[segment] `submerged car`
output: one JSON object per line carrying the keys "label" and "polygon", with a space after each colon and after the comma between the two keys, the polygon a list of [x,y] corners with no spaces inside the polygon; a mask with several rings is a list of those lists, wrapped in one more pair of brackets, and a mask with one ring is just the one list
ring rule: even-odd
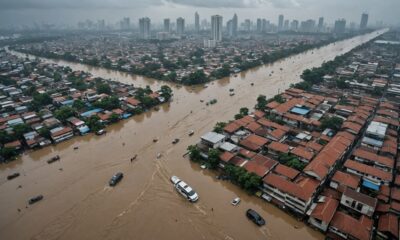
{"label": "submerged car", "polygon": [[109,186],[115,186],[121,181],[123,177],[123,173],[119,172],[117,173],[111,178],[109,182]]}
{"label": "submerged car", "polygon": [[96,130],[96,135],[102,135],[106,133],[106,130],[105,129],[101,129],[97,131]]}
{"label": "submerged car", "polygon": [[235,198],[231,201],[231,203],[234,207],[235,206],[239,204],[241,200],[239,197],[237,197]]}
{"label": "submerged car", "polygon": [[30,198],[28,202],[30,205],[35,203],[43,199],[43,195],[39,195],[34,197],[31,198],[31,200]]}
{"label": "submerged car", "polygon": [[173,183],[176,190],[182,195],[190,201],[192,202],[196,202],[197,201],[199,197],[197,193],[188,185],[183,181],[181,180],[176,176],[172,176],[171,178],[171,182]]}
{"label": "submerged car", "polygon": [[256,211],[252,209],[248,209],[246,212],[246,216],[252,221],[259,226],[261,226],[265,225],[265,221]]}

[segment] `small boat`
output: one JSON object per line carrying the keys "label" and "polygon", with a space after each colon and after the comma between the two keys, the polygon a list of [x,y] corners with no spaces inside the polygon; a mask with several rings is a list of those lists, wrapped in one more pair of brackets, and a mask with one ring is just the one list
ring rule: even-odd
{"label": "small boat", "polygon": [[161,158],[162,154],[161,156],[161,153],[158,153],[157,155],[157,159]]}
{"label": "small boat", "polygon": [[21,175],[19,174],[21,173],[14,173],[12,174],[7,176],[7,180],[11,180]]}
{"label": "small boat", "polygon": [[106,133],[106,130],[105,129],[101,129],[95,132],[97,133],[94,134],[98,135],[102,135]]}
{"label": "small boat", "polygon": [[177,144],[179,141],[179,139],[177,138],[173,140],[172,143],[173,144]]}
{"label": "small boat", "polygon": [[251,86],[254,86],[254,83],[251,83]]}
{"label": "small boat", "polygon": [[239,204],[241,200],[239,197],[237,197],[235,198],[231,201],[231,203],[234,207],[235,206]]}
{"label": "small boat", "polygon": [[28,202],[30,205],[35,203],[43,199],[43,195],[39,195],[34,197],[31,198],[31,200],[30,198]]}
{"label": "small boat", "polygon": [[200,102],[204,102],[204,100],[200,100]]}
{"label": "small boat", "polygon": [[204,164],[203,163],[200,167],[203,169],[206,169],[208,167]]}
{"label": "small boat", "polygon": [[135,154],[132,158],[132,160],[135,160],[137,158],[137,154]]}
{"label": "small boat", "polygon": [[234,93],[230,93],[229,96],[234,96],[236,94]]}
{"label": "small boat", "polygon": [[154,138],[153,141],[154,143],[158,141],[158,138]]}
{"label": "small boat", "polygon": [[232,92],[235,90],[232,88],[230,88],[229,91]]}
{"label": "small boat", "polygon": [[61,159],[60,158],[57,154],[56,156],[52,157],[51,159],[47,160],[47,163],[50,164]]}
{"label": "small boat", "polygon": [[194,134],[194,130],[190,130],[188,134],[190,136],[192,136]]}
{"label": "small boat", "polygon": [[75,150],[79,149],[79,147],[75,146],[77,147],[72,148]]}

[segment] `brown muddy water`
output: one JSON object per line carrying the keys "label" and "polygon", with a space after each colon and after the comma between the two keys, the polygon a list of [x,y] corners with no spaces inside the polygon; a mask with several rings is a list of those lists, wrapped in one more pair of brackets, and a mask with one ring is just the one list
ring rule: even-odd
{"label": "brown muddy water", "polygon": [[[300,80],[299,76],[304,69],[317,66],[385,32],[381,30],[316,49],[267,65],[207,84],[208,87],[185,87],[119,72],[64,61],[44,60],[68,66],[75,70],[89,71],[94,75],[140,86],[151,85],[154,90],[166,83],[174,89],[174,101],[164,105],[157,111],[151,111],[108,127],[108,133],[103,136],[87,135],[36,151],[26,152],[18,160],[0,166],[0,239],[6,240],[25,239],[138,239],[142,240],[161,239],[294,239],[324,239],[322,234],[308,227],[272,205],[256,197],[248,195],[229,182],[216,180],[215,175],[182,157],[188,145],[196,143],[201,135],[211,130],[216,122],[231,120],[241,107],[253,107],[259,94],[270,97],[287,88]],[[197,203],[190,203],[176,192],[169,180],[171,175],[177,175],[195,189],[200,197]],[[246,218],[245,211],[249,208],[256,209],[266,220],[267,224],[260,229]],[[124,173],[124,179],[114,188],[108,187],[108,181],[113,174],[120,171]],[[26,204],[29,198],[42,193],[45,199],[33,205]],[[48,165],[46,160],[57,154],[62,160]],[[6,176],[15,172],[21,173],[20,177],[7,182]],[[231,206],[230,201],[238,195],[243,201],[237,206]],[[205,102],[215,98],[218,104],[206,106]],[[235,88],[235,96],[229,96],[229,88]],[[171,142],[175,138],[181,138],[180,142],[174,146]],[[190,129],[196,131],[192,137],[187,136]],[[136,154],[137,158],[132,164],[129,159]],[[162,153],[162,158],[156,159],[157,153]],[[156,137],[160,138],[156,144],[152,140]]]}

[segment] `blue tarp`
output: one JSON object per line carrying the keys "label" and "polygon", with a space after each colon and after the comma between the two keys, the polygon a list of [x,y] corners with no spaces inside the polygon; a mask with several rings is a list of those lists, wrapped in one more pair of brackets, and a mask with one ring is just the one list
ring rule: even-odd
{"label": "blue tarp", "polygon": [[377,191],[379,191],[379,188],[380,186],[370,181],[364,179],[362,184],[363,186],[371,189]]}
{"label": "blue tarp", "polygon": [[122,115],[122,118],[125,119],[130,117],[131,116],[133,115],[129,113],[126,113]]}
{"label": "blue tarp", "polygon": [[62,102],[61,101],[61,105],[65,106],[66,105],[71,105],[72,106],[74,102],[74,100],[67,100]]}
{"label": "blue tarp", "polygon": [[295,107],[291,109],[290,112],[300,115],[306,115],[310,110],[303,108],[297,107]]}
{"label": "blue tarp", "polygon": [[97,108],[80,114],[82,117],[88,117],[95,113],[98,113],[104,110],[100,108]]}

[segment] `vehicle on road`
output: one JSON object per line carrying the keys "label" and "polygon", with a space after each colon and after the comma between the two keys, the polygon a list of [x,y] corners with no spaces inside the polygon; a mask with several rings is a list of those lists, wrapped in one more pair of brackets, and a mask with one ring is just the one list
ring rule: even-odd
{"label": "vehicle on road", "polygon": [[39,195],[34,197],[31,198],[31,200],[30,198],[28,202],[30,205],[35,203],[43,199],[43,195]]}
{"label": "vehicle on road", "polygon": [[176,190],[182,195],[190,201],[192,202],[196,202],[197,201],[199,197],[197,193],[188,185],[183,181],[181,180],[176,176],[172,176],[171,178],[171,182],[173,183]]}
{"label": "vehicle on road", "polygon": [[234,207],[235,206],[239,204],[241,200],[239,197],[237,197],[235,198],[231,201],[231,203]]}
{"label": "vehicle on road", "polygon": [[109,182],[109,186],[113,186],[112,187],[117,185],[122,179],[123,177],[123,173],[119,172],[117,173],[111,178]]}
{"label": "vehicle on road", "polygon": [[246,212],[246,216],[252,221],[259,226],[261,226],[265,225],[265,221],[256,211],[252,209],[248,209]]}

